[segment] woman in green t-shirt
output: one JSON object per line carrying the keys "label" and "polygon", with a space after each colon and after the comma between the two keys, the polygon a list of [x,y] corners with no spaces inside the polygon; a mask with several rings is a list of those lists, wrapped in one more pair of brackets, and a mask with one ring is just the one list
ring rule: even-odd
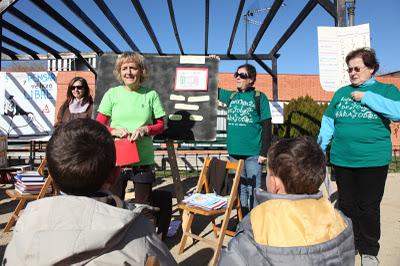
{"label": "woman in green t-shirt", "polygon": [[367,48],[362,48],[350,52],[346,57],[347,69],[351,84],[336,91],[322,119],[320,133],[318,137],[323,151],[331,141],[330,161],[334,168],[339,197],[338,202],[340,210],[346,215],[352,219],[355,239],[355,246],[361,255],[362,265],[371,262],[374,266],[378,261],[376,257],[379,250],[380,226],[380,203],[382,199],[388,170],[388,166],[391,161],[392,150],[390,126],[390,118],[381,113],[376,112],[371,108],[353,99],[351,94],[355,91],[372,92],[393,100],[400,101],[400,93],[394,85],[381,83],[375,80],[373,76],[380,68],[374,50]]}
{"label": "woman in green t-shirt", "polygon": [[123,84],[116,87],[110,88],[104,95],[99,106],[96,120],[107,126],[112,135],[116,138],[127,138],[131,141],[135,141],[139,155],[140,161],[131,165],[124,166],[119,177],[111,189],[115,194],[124,199],[128,180],[132,180],[135,188],[135,203],[152,205],[153,199],[152,185],[155,180],[154,169],[154,153],[152,136],[162,133],[164,129],[164,116],[166,115],[158,93],[154,90],[141,85],[148,75],[148,73],[143,56],[137,53],[123,53],[117,57],[114,71],[114,75]]}

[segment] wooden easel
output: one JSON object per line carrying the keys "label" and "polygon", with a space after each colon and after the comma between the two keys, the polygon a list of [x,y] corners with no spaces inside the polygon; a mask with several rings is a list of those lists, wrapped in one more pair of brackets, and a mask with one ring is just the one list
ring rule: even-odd
{"label": "wooden easel", "polygon": [[[173,140],[166,140],[166,142],[168,158],[170,164],[174,187],[177,200],[177,202],[179,205],[182,201],[184,197],[184,193],[181,180],[180,177],[176,154],[175,149],[173,142]],[[188,224],[189,220],[189,212],[185,210],[179,209],[179,213],[181,217],[182,223],[182,228],[185,230]]]}
{"label": "wooden easel", "polygon": [[166,140],[167,151],[169,163],[170,164],[173,181],[176,196],[178,204],[180,204],[184,197],[184,194],[182,185],[180,177],[176,154],[173,142],[173,140]]}

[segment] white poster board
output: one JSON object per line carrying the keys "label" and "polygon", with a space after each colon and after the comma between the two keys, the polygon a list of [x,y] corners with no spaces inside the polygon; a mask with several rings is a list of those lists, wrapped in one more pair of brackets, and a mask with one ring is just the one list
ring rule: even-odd
{"label": "white poster board", "polygon": [[48,136],[52,133],[55,114],[55,109],[57,94],[57,72],[0,72],[0,105],[1,109],[0,114],[0,130],[10,137],[31,137]]}
{"label": "white poster board", "polygon": [[353,50],[364,47],[370,47],[370,33],[369,24],[348,27],[318,27],[318,45],[319,59],[320,81],[322,88],[326,91],[335,91],[341,87],[348,85],[350,83],[347,71],[347,66],[345,60],[346,55]]}
{"label": "white poster board", "polygon": [[284,122],[284,103],[282,102],[269,102],[272,119],[272,124],[283,124]]}
{"label": "white poster board", "polygon": [[207,91],[208,79],[208,68],[176,68],[175,91]]}

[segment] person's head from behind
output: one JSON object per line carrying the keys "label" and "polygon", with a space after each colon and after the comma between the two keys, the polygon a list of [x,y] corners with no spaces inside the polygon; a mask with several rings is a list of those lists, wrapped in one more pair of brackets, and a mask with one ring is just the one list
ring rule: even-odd
{"label": "person's head from behind", "polygon": [[143,82],[148,76],[148,71],[146,66],[144,57],[140,54],[135,52],[134,53],[128,52],[130,53],[124,53],[118,56],[113,73],[117,79],[117,80],[127,86],[137,86]]}
{"label": "person's head from behind", "polygon": [[256,80],[256,76],[257,74],[256,70],[254,66],[250,64],[243,64],[236,69],[238,70],[234,73],[234,77],[236,81],[236,85],[239,90],[245,90],[248,88],[253,86]]}
{"label": "person's head from behind", "polygon": [[74,77],[69,83],[67,90],[67,100],[69,104],[73,99],[81,100],[83,105],[87,103],[87,102],[92,103],[93,101],[87,81],[84,78],[80,77]]}
{"label": "person's head from behind", "polygon": [[111,135],[105,126],[94,120],[88,119],[75,119],[56,129],[47,146],[46,156],[49,172],[59,189],[67,194],[85,196],[89,196],[100,189],[110,176],[116,161],[116,154],[114,141]]}
{"label": "person's head from behind", "polygon": [[324,154],[320,147],[312,137],[305,136],[301,137],[288,139],[282,139],[272,145],[268,153],[268,165],[267,188],[268,192],[280,194],[312,194],[317,193],[325,177],[326,169],[326,163]]}

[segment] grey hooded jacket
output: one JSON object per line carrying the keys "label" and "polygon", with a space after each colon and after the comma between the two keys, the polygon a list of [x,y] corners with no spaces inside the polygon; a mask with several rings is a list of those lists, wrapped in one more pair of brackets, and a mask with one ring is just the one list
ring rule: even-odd
{"label": "grey hooded jacket", "polygon": [[29,204],[15,226],[13,237],[6,249],[3,265],[52,265],[56,264],[63,265],[144,265],[150,256],[156,257],[161,265],[177,265],[167,248],[155,234],[154,227],[140,212],[114,207],[87,197],[61,195],[37,200]]}
{"label": "grey hooded jacket", "polygon": [[[342,217],[346,226],[344,230],[332,239],[316,244],[302,246],[288,247],[279,247],[260,244],[255,241],[252,224],[252,216],[249,214],[243,219],[236,232],[235,236],[230,242],[227,249],[223,249],[220,258],[219,265],[225,266],[244,265],[344,265],[354,265],[355,261],[354,239],[351,220],[342,214],[338,215],[336,210],[330,209],[330,205],[325,202],[324,207],[328,206],[328,215],[336,213],[337,217]],[[279,205],[275,210],[283,215],[276,214],[276,217],[283,217],[288,220],[296,219],[296,224],[300,230],[304,230],[305,234],[313,233],[314,228],[308,224],[309,219],[323,219],[325,216],[315,213],[314,217],[305,217],[311,212],[305,213],[301,213],[301,209],[294,214]],[[322,199],[322,193],[310,195],[281,195],[268,193],[257,189],[255,194],[256,202],[261,204],[272,199],[277,199],[274,203],[280,204],[279,200],[287,200],[291,201],[313,199]],[[307,239],[308,235],[304,235],[304,239]],[[263,219],[263,217],[259,217],[256,219]],[[282,228],[283,232],[288,230]],[[278,228],[280,223],[277,222]]]}

